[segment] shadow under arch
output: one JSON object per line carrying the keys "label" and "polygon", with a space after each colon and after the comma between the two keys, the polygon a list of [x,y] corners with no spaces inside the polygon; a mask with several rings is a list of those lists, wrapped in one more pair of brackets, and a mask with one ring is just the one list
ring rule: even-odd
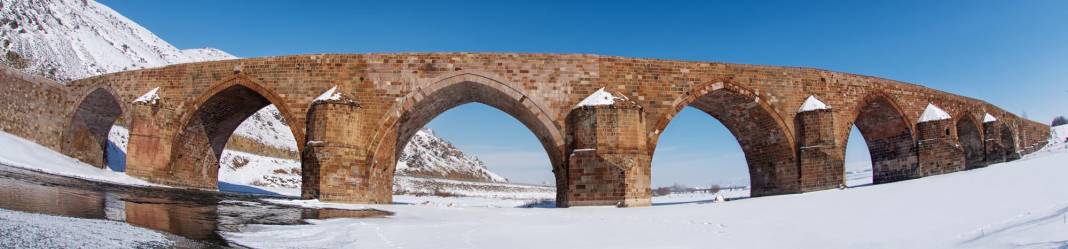
{"label": "shadow under arch", "polygon": [[561,198],[565,187],[563,174],[563,150],[564,146],[563,137],[558,126],[553,122],[551,114],[531,99],[513,83],[481,73],[459,71],[433,78],[429,84],[423,85],[412,91],[386,113],[386,121],[373,138],[371,147],[373,150],[369,157],[372,179],[374,186],[389,186],[387,190],[392,191],[392,184],[396,161],[404,147],[415,133],[440,114],[455,107],[469,103],[481,103],[501,111],[516,119],[535,135],[545,150],[549,157],[557,184],[557,197]]}
{"label": "shadow under arch", "polygon": [[748,165],[750,181],[750,195],[754,197],[795,193],[800,192],[800,170],[797,163],[796,143],[792,134],[782,117],[765,101],[757,96],[755,92],[735,84],[720,81],[697,86],[675,101],[669,113],[658,119],[651,134],[649,147],[654,155],[659,137],[668,124],[683,108],[690,106],[702,111],[719,121],[730,131],[741,147]]}
{"label": "shadow under arch", "polygon": [[1002,161],[1009,161],[1021,158],[1020,157],[1019,148],[1017,143],[1018,139],[1015,128],[1007,124],[1003,123],[1000,126],[1000,141],[1002,155],[1000,155]]}
{"label": "shadow under arch", "polygon": [[274,93],[260,84],[242,76],[233,76],[214,85],[190,103],[179,120],[180,128],[173,137],[171,158],[168,167],[173,179],[165,183],[182,186],[211,189],[217,188],[219,162],[223,151],[230,137],[240,124],[262,108],[274,104],[289,124],[292,133],[297,142],[297,150],[302,151],[304,137],[303,126],[286,106],[284,100]]}
{"label": "shadow under arch", "polygon": [[[890,96],[885,93],[877,91],[870,93],[859,102],[854,110],[855,114],[850,124],[855,125],[863,137],[868,147],[872,163],[873,177],[873,184],[879,184],[917,178],[919,174],[918,150],[913,126],[901,108]],[[845,137],[848,141],[848,133]],[[846,146],[842,146],[844,151]]]}
{"label": "shadow under arch", "polygon": [[124,113],[120,99],[114,90],[106,86],[92,88],[78,101],[78,105],[71,113],[62,137],[61,151],[65,154],[86,163],[102,168],[107,167],[107,147],[109,131]]}
{"label": "shadow under arch", "polygon": [[965,169],[971,169],[981,167],[985,158],[984,139],[981,125],[973,115],[966,112],[957,115],[956,127],[957,137],[958,141],[964,149],[965,155]]}

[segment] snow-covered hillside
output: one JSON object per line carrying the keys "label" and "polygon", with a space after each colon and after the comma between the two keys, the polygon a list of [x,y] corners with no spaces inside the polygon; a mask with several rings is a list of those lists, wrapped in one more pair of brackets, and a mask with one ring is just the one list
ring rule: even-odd
{"label": "snow-covered hillside", "polygon": [[498,182],[508,182],[506,178],[489,171],[484,163],[476,157],[464,153],[447,141],[435,135],[431,129],[423,128],[416,133],[405,148],[397,162],[396,171],[398,175],[421,177]]}
{"label": "snow-covered hillside", "polygon": [[96,1],[68,0],[35,1],[25,0],[0,0],[0,52],[5,63],[28,72],[49,77],[62,82],[99,74],[128,70],[161,66],[178,63],[233,58],[227,53],[213,49],[180,50],[141,26]]}

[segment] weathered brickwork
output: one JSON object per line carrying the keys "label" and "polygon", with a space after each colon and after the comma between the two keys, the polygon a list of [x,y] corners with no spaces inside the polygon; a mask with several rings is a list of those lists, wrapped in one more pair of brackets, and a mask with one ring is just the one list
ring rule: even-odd
{"label": "weathered brickwork", "polygon": [[985,166],[984,155],[985,155],[984,148],[982,127],[972,115],[966,113],[961,115],[956,123],[956,128],[957,140],[963,148],[965,153],[966,169],[971,169]]}
{"label": "weathered brickwork", "polygon": [[921,176],[917,151],[917,145],[912,126],[899,106],[888,96],[877,94],[861,101],[861,107],[854,122],[856,126],[866,141],[871,156],[874,182],[875,184],[906,180],[916,178]]}
{"label": "weathered brickwork", "polygon": [[[65,141],[71,141],[68,154],[91,162],[104,156],[95,150],[101,128],[118,121],[132,128],[127,157],[127,174],[160,183],[214,189],[219,149],[232,132],[234,124],[263,105],[275,104],[292,127],[304,161],[305,197],[344,202],[389,203],[396,155],[415,131],[442,112],[465,103],[482,103],[506,112],[530,129],[543,145],[553,165],[545,167],[555,173],[561,207],[581,204],[576,196],[601,198],[599,204],[645,205],[648,201],[649,164],[661,132],[683,107],[695,107],[721,121],[736,138],[746,155],[754,196],[795,193],[835,187],[841,184],[845,146],[852,125],[861,131],[871,151],[877,184],[924,176],[921,165],[962,160],[966,166],[1014,159],[1043,145],[1050,127],[1018,117],[985,102],[914,85],[885,79],[816,69],[643,59],[590,55],[483,53],[405,53],[400,54],[302,55],[195,63],[116,73],[78,80],[65,87],[42,80],[32,80],[5,69],[1,79],[9,89],[3,93],[1,125],[5,131],[40,142],[60,152]],[[618,109],[620,117],[642,117],[620,123],[595,122],[618,130],[596,132],[595,142],[619,138],[635,151],[600,151],[593,157],[567,149],[577,131],[568,123],[577,103],[601,87],[627,97],[638,109]],[[961,144],[961,153],[929,152],[920,143],[925,137],[917,121],[924,107],[931,102],[951,114],[950,134],[939,137],[945,144]],[[574,179],[569,175],[573,170],[586,169],[602,173],[612,171],[599,165],[621,165],[626,164],[622,175],[588,181],[584,186],[606,186],[575,193],[571,187]],[[319,104],[311,108],[315,98],[335,85],[354,105]],[[812,113],[797,111],[806,97],[815,95],[833,108]],[[159,86],[159,103],[133,103],[134,99]],[[961,128],[987,114],[997,118],[996,122]],[[982,149],[976,149],[976,134]]]}
{"label": "weathered brickwork", "polygon": [[569,135],[567,148],[570,153],[566,176],[566,189],[561,190],[566,194],[563,202],[570,206],[596,205],[647,206],[651,204],[650,167],[651,156],[646,148],[645,121],[641,108],[635,105],[622,104],[618,105],[580,107],[572,111],[568,118]]}
{"label": "weathered brickwork", "polygon": [[61,135],[70,119],[66,116],[72,101],[68,100],[67,88],[55,82],[42,77],[37,77],[24,74],[12,68],[0,65],[0,85],[4,86],[0,94],[0,128],[5,132],[31,140],[57,151],[61,151]]}
{"label": "weathered brickwork", "polygon": [[949,119],[944,120],[928,121],[917,124],[917,128],[919,135],[918,147],[920,167],[920,175],[925,176],[942,174],[965,170],[965,153],[963,148],[958,142],[953,135],[955,126],[953,120]]}
{"label": "weathered brickwork", "polygon": [[813,191],[837,187],[845,184],[844,171],[844,156],[843,151],[837,149],[833,133],[834,126],[833,113],[832,109],[819,109],[800,112],[796,117],[799,147],[798,146],[800,170],[801,191]]}

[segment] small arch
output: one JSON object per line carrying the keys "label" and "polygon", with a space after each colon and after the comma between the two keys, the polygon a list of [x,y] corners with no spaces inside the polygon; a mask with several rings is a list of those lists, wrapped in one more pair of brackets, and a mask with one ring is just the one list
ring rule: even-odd
{"label": "small arch", "polygon": [[977,120],[974,116],[967,113],[957,115],[960,117],[956,123],[957,139],[964,149],[965,155],[965,169],[971,169],[981,167],[985,157],[983,133],[981,126],[976,120]]}
{"label": "small arch", "polygon": [[[274,104],[289,124],[292,133],[296,141],[303,141],[304,137],[303,126],[286,106],[282,98],[260,84],[242,76],[233,76],[218,83],[190,102],[180,120],[180,128],[173,137],[171,159],[168,168],[174,179],[164,180],[175,185],[213,189],[218,185],[219,161],[225,147],[231,136],[239,125],[253,114],[269,105]],[[303,144],[297,142],[298,151],[303,150]]]}
{"label": "small arch", "polygon": [[649,146],[654,154],[660,134],[674,117],[685,107],[691,106],[706,113],[722,123],[732,134],[742,148],[749,170],[751,197],[800,192],[800,170],[797,164],[794,137],[781,116],[765,101],[750,90],[732,83],[718,81],[697,86],[676,100],[668,114],[658,119],[651,132]]}
{"label": "small arch", "polygon": [[1002,124],[1000,133],[1000,143],[1003,149],[1001,150],[1004,161],[1009,161],[1014,160],[1019,158],[1019,153],[1017,143],[1017,138],[1015,130],[1010,125],[1006,124]]}
{"label": "small arch", "polygon": [[914,129],[906,115],[892,97],[882,92],[872,92],[860,101],[854,110],[855,114],[850,124],[856,126],[861,133],[868,147],[872,163],[873,177],[873,183],[878,184],[910,179],[918,177],[918,154]]}
{"label": "small arch", "polygon": [[563,172],[563,137],[558,126],[552,121],[550,112],[535,102],[515,84],[483,73],[456,71],[435,78],[410,92],[387,112],[386,121],[373,138],[368,161],[372,162],[371,169],[372,179],[382,180],[372,186],[389,186],[386,190],[392,191],[392,184],[396,161],[405,146],[416,132],[437,116],[455,107],[469,103],[481,103],[501,111],[515,118],[535,135],[548,154],[557,183],[557,194],[559,199],[563,193],[560,189],[566,187],[560,174]]}
{"label": "small arch", "polygon": [[78,101],[78,105],[71,113],[63,135],[62,151],[67,155],[89,164],[102,168],[107,167],[107,147],[109,132],[124,113],[120,100],[114,90],[105,86],[93,88]]}

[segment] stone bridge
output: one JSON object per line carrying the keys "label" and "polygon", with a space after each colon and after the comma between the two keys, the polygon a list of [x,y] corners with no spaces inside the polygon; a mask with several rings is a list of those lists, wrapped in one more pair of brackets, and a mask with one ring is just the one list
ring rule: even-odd
{"label": "stone bridge", "polygon": [[[271,103],[277,106],[291,127],[302,155],[303,197],[350,203],[390,203],[396,158],[415,131],[446,110],[473,101],[497,108],[517,119],[537,137],[551,161],[556,181],[558,206],[602,205],[649,206],[651,160],[661,132],[683,107],[695,107],[722,122],[738,140],[747,160],[753,196],[788,194],[835,188],[844,183],[844,153],[848,139],[852,125],[859,128],[872,155],[875,184],[885,183],[975,168],[1017,158],[1044,145],[1049,135],[1049,126],[1022,118],[983,101],[888,79],[815,69],[567,54],[407,53],[402,54],[335,54],[284,56],[186,64],[109,74],[75,81],[66,86],[48,87],[44,97],[26,101],[51,102],[63,107],[59,113],[31,114],[0,120],[6,131],[27,137],[89,163],[102,166],[108,129],[116,122],[130,128],[126,173],[153,182],[176,186],[211,189],[216,188],[219,157],[231,133],[248,116]],[[577,106],[579,102],[602,88],[618,99],[611,105]],[[18,126],[44,114],[58,117],[54,123]],[[946,117],[921,120],[923,112],[944,110]],[[28,107],[8,103],[5,109],[31,111],[39,104]],[[160,98],[137,100],[154,90]],[[7,76],[4,81],[41,81]],[[5,95],[5,101],[20,101],[23,97]],[[817,108],[802,108],[803,102]]]}

